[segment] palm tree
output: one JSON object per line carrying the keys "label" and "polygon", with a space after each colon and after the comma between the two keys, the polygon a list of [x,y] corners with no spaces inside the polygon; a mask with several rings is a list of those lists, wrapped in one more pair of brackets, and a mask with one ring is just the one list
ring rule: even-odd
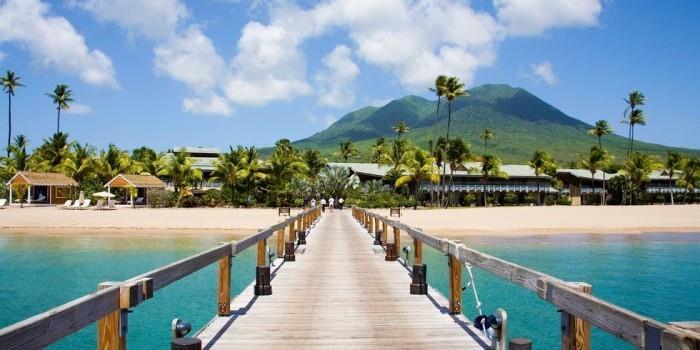
{"label": "palm tree", "polygon": [[695,158],[690,158],[684,159],[683,163],[681,167],[682,169],[681,176],[678,181],[679,186],[685,187],[684,202],[686,203],[690,202],[691,197],[691,193],[700,185],[700,159],[693,157]]}
{"label": "palm tree", "polygon": [[414,198],[414,208],[416,207],[419,199],[419,195],[421,188],[421,182],[428,179],[431,183],[439,180],[436,167],[434,162],[434,158],[429,155],[429,153],[418,148],[414,148],[410,153],[408,158],[405,163],[400,165],[398,169],[401,174],[395,182],[395,187],[399,188],[414,182],[414,190],[413,194]]}
{"label": "palm tree", "polygon": [[[459,137],[449,142],[446,154],[446,159],[449,163],[451,168],[449,182],[449,189],[453,184],[453,177],[455,170],[456,170],[464,166],[462,164],[471,158],[471,153],[468,145]],[[450,198],[449,194],[448,194],[445,206],[449,206],[450,202]]]}
{"label": "palm tree", "polygon": [[430,88],[429,90],[435,93],[437,97],[436,106],[436,111],[434,125],[434,130],[433,137],[431,140],[431,152],[433,152],[433,157],[436,157],[435,148],[437,140],[438,121],[439,117],[440,105],[441,99],[445,92],[445,87],[447,79],[447,76],[443,75],[438,75],[435,80],[435,84],[434,88]]}
{"label": "palm tree", "polygon": [[256,147],[252,146],[250,147],[244,147],[243,149],[247,164],[249,175],[243,184],[244,192],[248,194],[246,204],[250,206],[254,204],[254,200],[258,197],[258,190],[261,186],[260,185],[263,181],[267,179],[268,164],[261,157]]}
{"label": "palm tree", "polygon": [[[464,84],[460,82],[459,78],[455,77],[450,77],[445,81],[444,90],[444,94],[448,102],[448,121],[446,133],[446,142],[445,147],[449,146],[449,137],[451,125],[451,121],[452,101],[456,98],[460,96],[469,96],[467,92],[464,87]],[[443,163],[443,175],[446,171],[446,163]],[[444,184],[444,175],[442,181]]]}
{"label": "palm tree", "polygon": [[409,147],[409,143],[405,140],[397,140],[399,139],[393,141],[389,153],[384,154],[384,156],[381,160],[381,164],[386,164],[391,166],[393,170],[397,170],[401,164],[405,163],[409,156],[408,151]]}
{"label": "palm tree", "polygon": [[629,197],[629,204],[632,205],[635,201],[635,196],[637,200],[646,182],[650,181],[650,173],[655,170],[661,167],[654,157],[637,152],[633,152],[629,159],[621,170],[627,182]]}
{"label": "palm tree", "polygon": [[487,206],[487,195],[485,185],[489,178],[493,177],[502,178],[507,178],[507,174],[500,169],[502,165],[501,160],[497,156],[491,155],[484,155],[483,158],[480,171],[482,175],[483,189],[484,205]]}
{"label": "palm tree", "polygon": [[[612,126],[605,120],[597,120],[593,128],[590,129],[586,132],[590,135],[598,137],[598,145],[599,149],[603,150],[602,143],[602,137],[606,135],[611,134],[613,130]],[[606,173],[603,169],[603,183],[602,204],[605,205],[606,191]]]}
{"label": "palm tree", "polygon": [[402,135],[409,132],[410,129],[404,121],[403,120],[398,123],[392,127],[392,130],[397,133],[397,137],[400,141]]}
{"label": "palm tree", "polygon": [[487,145],[488,141],[493,139],[496,136],[491,128],[485,128],[483,132],[480,136],[481,139],[484,140],[484,144],[485,152],[487,149]]}
{"label": "palm tree", "polygon": [[345,197],[345,192],[349,189],[355,189],[360,186],[360,181],[357,175],[351,175],[349,170],[344,167],[325,167],[319,175],[319,183],[322,192],[335,198],[341,198]]}
{"label": "palm tree", "polygon": [[541,195],[540,184],[538,179],[540,175],[552,171],[552,169],[556,169],[556,165],[551,155],[547,151],[536,150],[528,164],[534,171],[536,177],[537,187],[537,204],[541,206]]}
{"label": "palm tree", "polygon": [[72,143],[68,141],[69,134],[59,132],[54,134],[53,134],[51,138],[45,139],[42,145],[35,152],[40,156],[42,160],[46,162],[49,169],[56,169],[59,165],[63,163],[64,159],[68,157],[69,153],[69,147],[71,147]]}
{"label": "palm tree", "polygon": [[231,204],[235,205],[239,204],[239,186],[249,175],[246,158],[242,146],[235,150],[231,146],[229,152],[221,154],[214,164],[214,170],[212,174],[212,179],[223,182],[223,186],[229,188],[231,195]]}
{"label": "palm tree", "polygon": [[[595,173],[599,170],[603,169],[610,161],[610,157],[605,150],[597,147],[598,146],[593,146],[590,150],[589,154],[585,158],[581,160],[581,167],[590,171],[591,173],[591,187],[593,190],[593,194],[595,194]],[[605,202],[604,201],[604,197],[601,198],[601,203]]]}
{"label": "palm tree", "polygon": [[24,86],[19,82],[21,78],[15,75],[13,71],[7,69],[6,75],[0,78],[0,83],[4,92],[8,94],[8,127],[7,150],[7,157],[11,156],[10,155],[10,151],[12,128],[12,98],[14,95],[17,87]]}
{"label": "palm tree", "polygon": [[318,150],[306,149],[302,155],[302,158],[308,169],[308,174],[310,179],[316,179],[321,170],[325,167],[326,163],[321,154]]}
{"label": "palm tree", "polygon": [[664,163],[664,170],[668,172],[669,180],[669,188],[671,204],[674,205],[674,193],[673,178],[675,173],[680,170],[682,166],[684,161],[684,157],[680,153],[672,151],[668,151],[667,157]]}
{"label": "palm tree", "polygon": [[344,160],[346,163],[348,160],[348,158],[355,157],[358,155],[358,151],[356,147],[352,141],[350,140],[345,140],[340,143],[340,155]]}
{"label": "palm tree", "polygon": [[308,172],[308,168],[297,152],[278,152],[276,151],[268,161],[266,180],[270,187],[268,191],[270,202],[274,202],[278,206],[284,204],[289,201],[288,195],[290,191],[289,184],[292,179]]}
{"label": "palm tree", "polygon": [[632,116],[637,109],[637,106],[644,105],[646,101],[645,95],[636,89],[628,94],[628,97],[624,99],[624,100],[628,106],[625,110],[623,116],[623,123],[627,124],[629,125],[628,134],[628,160],[632,152],[633,128]]}
{"label": "palm tree", "polygon": [[586,132],[590,135],[598,137],[598,147],[602,149],[602,137],[609,134],[613,132],[612,126],[605,120],[597,120],[593,128],[590,129]]}
{"label": "palm tree", "polygon": [[68,85],[64,84],[58,84],[54,89],[53,93],[47,93],[46,95],[51,98],[56,106],[57,112],[57,133],[61,132],[60,131],[60,114],[61,110],[65,110],[69,109],[69,102],[74,102],[74,99],[72,97],[73,94]]}
{"label": "palm tree", "polygon": [[182,203],[182,199],[189,193],[187,190],[190,186],[194,186],[197,182],[202,180],[202,171],[193,167],[193,160],[185,152],[175,151],[172,155],[164,168],[159,175],[166,176],[170,179],[177,195],[177,204],[179,207]]}
{"label": "palm tree", "polygon": [[[101,150],[98,161],[99,167],[99,173],[100,181],[103,183],[108,181],[119,174],[129,174],[140,173],[141,169],[140,165],[131,158],[128,152],[120,149],[113,144],[109,144],[107,150]],[[155,175],[161,175],[161,173],[156,173]]]}
{"label": "palm tree", "polygon": [[59,167],[64,174],[72,178],[81,185],[87,180],[90,179],[97,178],[97,173],[98,161],[97,161],[95,148],[86,144],[82,145],[78,143],[72,143],[70,151],[59,166]]}
{"label": "palm tree", "polygon": [[376,139],[374,144],[370,147],[369,161],[372,163],[379,163],[385,156],[386,152],[385,148],[386,144],[386,140],[383,136]]}
{"label": "palm tree", "polygon": [[641,109],[635,109],[630,115],[629,123],[631,130],[630,147],[630,151],[633,152],[634,150],[634,129],[635,125],[646,125],[646,117]]}

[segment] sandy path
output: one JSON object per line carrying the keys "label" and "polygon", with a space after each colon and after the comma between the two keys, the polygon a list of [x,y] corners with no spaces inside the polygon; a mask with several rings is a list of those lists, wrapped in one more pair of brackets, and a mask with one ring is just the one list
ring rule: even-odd
{"label": "sandy path", "polygon": [[[400,220],[412,226],[428,231],[437,235],[453,237],[478,236],[525,236],[543,234],[577,234],[581,233],[602,234],[676,233],[700,233],[700,205],[680,205],[676,206],[584,206],[576,207],[562,206],[540,207],[508,207],[419,210],[404,209]],[[389,215],[389,210],[376,210],[384,215]]]}
{"label": "sandy path", "polygon": [[277,213],[277,209],[184,208],[176,209],[122,208],[110,211],[78,210],[62,210],[55,207],[37,207],[23,208],[13,207],[0,210],[0,234],[70,235],[79,234],[107,234],[182,235],[194,236],[206,234],[223,234],[237,236],[244,236],[283,220]]}

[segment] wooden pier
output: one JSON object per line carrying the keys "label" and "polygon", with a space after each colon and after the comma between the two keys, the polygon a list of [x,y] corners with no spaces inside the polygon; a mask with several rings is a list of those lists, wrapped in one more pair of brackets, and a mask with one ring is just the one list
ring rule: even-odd
{"label": "wooden pier", "polygon": [[[427,348],[506,349],[507,322],[500,323],[491,339],[485,339],[462,314],[463,267],[466,263],[526,289],[554,306],[552,312],[561,312],[561,349],[590,350],[590,328],[596,327],[617,337],[640,349],[667,350],[700,350],[700,328],[697,321],[663,323],[635,313],[594,296],[590,285],[582,282],[568,282],[472,249],[459,242],[440,238],[387,217],[359,208],[323,214],[318,207],[300,213],[239,241],[225,242],[208,250],[123,281],[99,283],[95,292],[31,317],[0,330],[0,349],[40,349],[97,322],[97,349],[124,349],[127,343],[129,311],[143,302],[156,297],[159,290],[211,264],[217,264],[217,309],[210,311],[218,315],[192,338],[173,339],[173,348],[187,342],[194,345],[180,348],[194,349],[263,348]],[[256,281],[231,300],[231,258],[252,246],[257,248]],[[427,285],[422,255],[424,245],[432,247],[449,257],[443,272],[449,277],[449,292],[445,298]],[[413,266],[405,266],[400,257],[402,233],[411,239],[403,245],[411,247]],[[267,246],[269,240],[276,240],[278,258],[270,265]],[[527,349],[527,342],[514,342],[512,349]],[[505,313],[496,310],[500,320],[506,320]],[[513,319],[527,315],[509,315]]]}
{"label": "wooden pier", "polygon": [[253,284],[233,300],[229,316],[217,317],[198,334],[205,348],[221,349],[270,348],[276,349],[341,348],[441,348],[484,349],[486,344],[480,340],[464,316],[450,314],[444,297],[433,291],[426,295],[409,295],[411,277],[408,270],[399,263],[385,261],[385,253],[381,246],[372,246],[373,238],[351,218],[349,210],[327,214],[310,232],[306,245],[297,250],[295,263],[282,263],[272,281],[273,295],[255,298]]}

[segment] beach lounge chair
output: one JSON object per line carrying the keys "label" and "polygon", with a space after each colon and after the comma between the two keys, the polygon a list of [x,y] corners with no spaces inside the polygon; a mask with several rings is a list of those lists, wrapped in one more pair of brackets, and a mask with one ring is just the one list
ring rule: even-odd
{"label": "beach lounge chair", "polygon": [[104,200],[103,199],[99,199],[96,203],[94,207],[91,209],[98,210],[104,210],[105,208],[104,204],[105,204]]}
{"label": "beach lounge chair", "polygon": [[73,200],[66,200],[67,201],[63,204],[64,205],[58,208],[62,209],[70,209],[73,202],[71,201]]}
{"label": "beach lounge chair", "polygon": [[88,209],[90,205],[91,201],[91,199],[86,199],[78,209]]}
{"label": "beach lounge chair", "polygon": [[115,201],[113,200],[108,200],[108,209],[111,210],[116,210],[117,208],[115,204]]}
{"label": "beach lounge chair", "polygon": [[136,197],[135,204],[138,205],[144,205],[145,203],[145,198],[143,197],[138,197],[137,199]]}
{"label": "beach lounge chair", "polygon": [[77,200],[70,206],[66,208],[69,209],[79,209],[80,207],[80,202],[81,201]]}
{"label": "beach lounge chair", "polygon": [[3,198],[1,199],[0,200],[0,209],[4,209],[5,207],[5,205],[7,201],[7,200]]}
{"label": "beach lounge chair", "polygon": [[40,194],[35,201],[37,202],[41,202],[45,201],[47,197],[45,195],[41,194]]}

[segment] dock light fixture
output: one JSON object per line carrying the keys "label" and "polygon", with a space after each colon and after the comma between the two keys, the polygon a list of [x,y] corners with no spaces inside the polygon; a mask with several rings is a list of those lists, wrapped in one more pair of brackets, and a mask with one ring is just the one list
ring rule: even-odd
{"label": "dock light fixture", "polygon": [[267,249],[267,255],[269,263],[272,266],[274,266],[274,257],[276,256],[276,252],[274,252],[270,246],[267,246],[266,251]]}
{"label": "dock light fixture", "polygon": [[191,330],[192,327],[190,323],[184,320],[178,318],[174,318],[172,322],[171,327],[172,335],[173,339],[185,337]]}
{"label": "dock light fixture", "polygon": [[409,255],[411,251],[411,247],[407,245],[402,248],[403,253],[404,251],[405,257],[405,261],[406,265],[408,263]]}

